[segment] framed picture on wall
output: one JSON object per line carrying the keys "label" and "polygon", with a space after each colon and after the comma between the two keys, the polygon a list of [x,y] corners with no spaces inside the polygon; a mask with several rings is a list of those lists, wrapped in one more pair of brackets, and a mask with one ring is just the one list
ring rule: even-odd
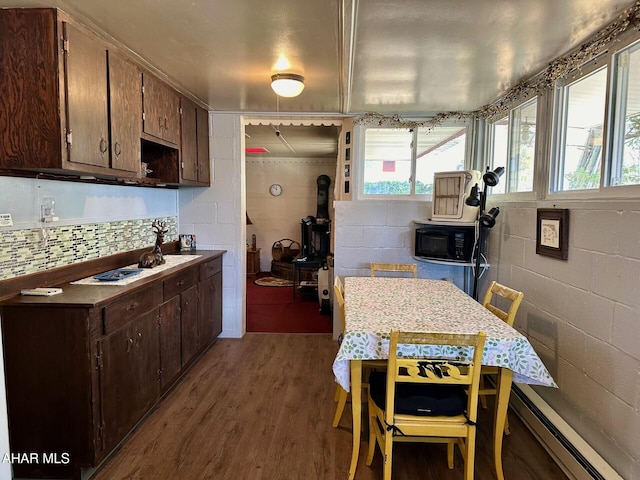
{"label": "framed picture on wall", "polygon": [[537,216],[536,253],[542,255],[548,256],[566,261],[568,257],[568,241],[569,209],[537,209]]}

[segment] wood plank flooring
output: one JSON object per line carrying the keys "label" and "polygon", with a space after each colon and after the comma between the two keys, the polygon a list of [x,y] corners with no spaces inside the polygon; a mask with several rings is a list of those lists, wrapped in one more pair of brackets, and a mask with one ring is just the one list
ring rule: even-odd
{"label": "wood plank flooring", "polygon": [[[338,345],[328,335],[248,334],[242,339],[219,339],[203,356],[198,363],[166,397],[102,468],[97,471],[91,480],[161,480],[166,479],[199,480],[332,480],[347,478],[351,449],[351,420],[349,404],[338,428],[330,427],[335,407],[333,400],[335,388],[331,367]],[[506,479],[528,480],[533,479],[557,480],[567,478],[515,415],[510,413],[511,435],[504,440],[504,469]],[[455,470],[446,468],[446,450],[443,445],[421,444],[401,444],[394,447],[393,480],[444,480],[463,479],[463,462],[457,451]],[[491,405],[488,410],[481,410],[480,415],[475,476],[475,480],[491,480],[495,478],[491,461]],[[364,465],[367,435],[364,431],[356,480],[382,480],[381,454],[377,451],[372,467]]]}

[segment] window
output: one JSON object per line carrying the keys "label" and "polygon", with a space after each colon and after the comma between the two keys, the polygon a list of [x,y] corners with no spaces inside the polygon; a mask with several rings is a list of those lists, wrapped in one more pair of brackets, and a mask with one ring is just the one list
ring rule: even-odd
{"label": "window", "polygon": [[417,140],[416,165],[416,194],[431,194],[433,189],[433,179],[436,172],[464,170],[465,166],[466,132],[466,126],[455,126],[447,127],[441,126],[431,130],[425,129],[418,129]]}
{"label": "window", "polygon": [[529,192],[533,190],[534,166],[536,137],[537,97],[511,110],[510,114],[492,123],[490,131],[491,136],[490,149],[490,166],[494,168],[501,166],[505,167],[506,173],[504,180],[492,189],[492,193],[519,192]]}
{"label": "window", "polygon": [[614,56],[613,82],[614,86],[612,112],[613,135],[611,137],[609,176],[606,183],[610,186],[640,184],[640,87],[640,41]]}
{"label": "window", "polygon": [[461,170],[465,168],[466,138],[466,125],[452,125],[427,128],[410,129],[406,128],[366,128],[365,133],[363,188],[363,195],[389,195],[406,196],[432,194],[434,172]]}
{"label": "window", "polygon": [[552,171],[551,192],[591,189],[599,188],[602,159],[603,131],[605,112],[607,77],[607,68],[602,68],[558,89],[556,100],[556,114],[558,128],[555,135],[556,153]]}
{"label": "window", "polygon": [[399,129],[371,128],[366,130],[365,135],[364,186],[363,193],[367,195],[381,194],[386,195],[409,195],[411,190],[410,180],[412,172],[412,148],[413,134],[410,129]]}

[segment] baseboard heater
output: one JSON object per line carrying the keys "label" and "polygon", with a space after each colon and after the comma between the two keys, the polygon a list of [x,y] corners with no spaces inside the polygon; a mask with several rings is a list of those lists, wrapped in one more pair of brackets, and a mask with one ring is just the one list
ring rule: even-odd
{"label": "baseboard heater", "polygon": [[548,452],[569,478],[577,480],[617,480],[622,478],[606,461],[529,386],[525,384],[512,384],[511,406],[529,429]]}

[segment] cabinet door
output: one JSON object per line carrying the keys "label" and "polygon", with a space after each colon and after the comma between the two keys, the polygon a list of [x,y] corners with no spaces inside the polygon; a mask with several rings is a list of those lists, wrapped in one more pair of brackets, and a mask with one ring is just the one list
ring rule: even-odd
{"label": "cabinet door", "polygon": [[164,96],[165,114],[166,121],[163,139],[168,142],[178,145],[180,144],[180,98],[175,91],[165,86]]}
{"label": "cabinet door", "polygon": [[198,296],[197,285],[195,285],[182,292],[181,297],[181,315],[182,349],[182,366],[184,366],[192,360],[197,352],[197,334]]}
{"label": "cabinet door", "polygon": [[142,113],[141,84],[141,73],[136,66],[122,58],[109,50],[108,55],[110,124],[111,128],[111,168],[133,172],[138,176],[141,166],[141,144],[140,140],[142,127],[141,123]]}
{"label": "cabinet door", "polygon": [[160,373],[161,389],[163,390],[170,386],[173,381],[177,376],[181,368],[181,329],[180,312],[181,308],[179,295],[161,305],[159,309],[159,327],[160,349]]}
{"label": "cabinet door", "polygon": [[64,23],[63,28],[66,41],[65,61],[66,79],[68,160],[72,162],[109,167],[107,92],[107,66],[106,49],[97,41],[85,35],[71,25]]}
{"label": "cabinet door", "polygon": [[198,284],[199,297],[198,302],[198,349],[201,350],[207,347],[213,341],[214,335],[214,317],[213,312],[215,304],[215,276],[206,279]]}
{"label": "cabinet door", "polygon": [[112,334],[100,341],[99,349],[102,353],[102,362],[100,379],[105,446],[106,452],[114,448],[158,398],[159,343],[157,325],[157,310],[152,310],[127,324]]}
{"label": "cabinet door", "polygon": [[182,180],[198,181],[198,161],[197,138],[197,128],[196,105],[184,97],[181,101],[181,154]]}
{"label": "cabinet door", "polygon": [[62,151],[66,154],[66,146],[62,144],[61,122],[59,102],[58,61],[59,44],[54,9],[21,9],[0,9],[0,168],[60,168]]}
{"label": "cabinet door", "polygon": [[219,273],[199,283],[198,287],[199,291],[198,340],[198,348],[201,350],[209,346],[213,340],[222,332],[222,297],[221,280],[222,274]]}
{"label": "cabinet door", "polygon": [[206,185],[210,185],[210,170],[209,147],[209,115],[207,111],[201,108],[196,108],[197,120],[197,133],[198,181]]}
{"label": "cabinet door", "polygon": [[150,74],[143,73],[142,77],[143,81],[143,129],[144,133],[151,135],[160,139],[163,138],[165,119],[163,111],[163,98],[164,86]]}
{"label": "cabinet door", "polygon": [[213,303],[213,336],[212,340],[218,336],[222,332],[223,326],[223,296],[222,275],[222,271],[213,277],[214,288]]}
{"label": "cabinet door", "polygon": [[143,73],[143,131],[147,134],[177,145],[180,139],[180,117],[179,112],[180,100],[177,94],[166,85],[156,78],[149,74]]}

